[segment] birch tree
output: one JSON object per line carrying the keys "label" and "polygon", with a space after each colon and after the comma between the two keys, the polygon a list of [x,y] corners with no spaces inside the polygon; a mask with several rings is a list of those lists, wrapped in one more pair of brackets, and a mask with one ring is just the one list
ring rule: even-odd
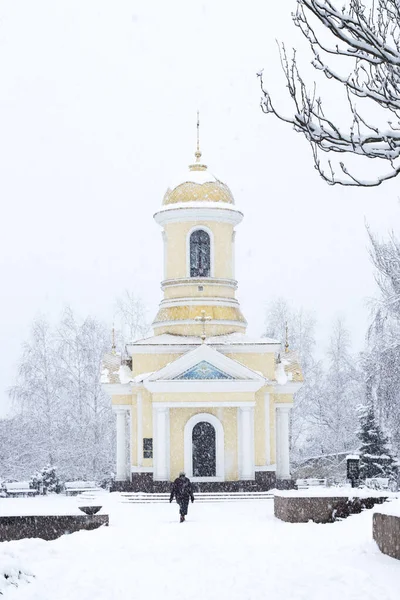
{"label": "birch tree", "polygon": [[291,422],[291,450],[294,460],[299,459],[309,449],[310,441],[313,437],[313,425],[310,419],[310,408],[313,404],[312,398],[319,388],[321,375],[320,363],[314,358],[316,320],[313,313],[302,308],[295,311],[283,297],[270,302],[267,306],[265,325],[265,335],[281,341],[283,353],[287,332],[289,349],[296,352],[301,366],[304,378],[304,383],[300,390],[296,393]]}
{"label": "birch tree", "polygon": [[116,302],[116,311],[119,321],[122,340],[123,345],[144,336],[149,332],[150,326],[148,320],[147,308],[141,298],[137,296],[131,291],[125,290],[123,294]]}
{"label": "birch tree", "polygon": [[58,337],[60,348],[60,367],[63,377],[65,398],[66,420],[69,440],[65,445],[65,463],[71,462],[81,478],[98,478],[106,465],[110,465],[112,458],[113,421],[109,399],[102,390],[100,380],[100,373],[103,356],[110,348],[111,342],[110,335],[102,324],[89,316],[81,323],[77,320],[71,309],[66,309],[58,329]]}
{"label": "birch tree", "polygon": [[334,322],[327,354],[329,360],[327,366],[324,388],[322,391],[319,404],[314,408],[314,419],[320,423],[322,438],[326,451],[332,453],[351,451],[357,447],[356,431],[357,427],[357,415],[356,410],[362,397],[361,378],[355,360],[350,353],[350,338],[349,333],[342,319],[338,318]]}
{"label": "birch tree", "polygon": [[58,326],[52,329],[44,319],[36,320],[33,326],[31,340],[24,345],[18,375],[18,383],[10,390],[14,401],[15,417],[6,421],[10,431],[14,432],[5,445],[0,443],[0,464],[13,462],[18,468],[7,468],[8,473],[14,472],[27,477],[48,465],[57,466],[61,475],[68,478],[98,479],[110,473],[114,462],[114,425],[109,398],[104,394],[100,382],[101,365],[104,354],[111,348],[111,335],[101,323],[90,317],[82,321],[76,318],[71,309],[66,309]]}
{"label": "birch tree", "polygon": [[17,383],[11,390],[11,395],[21,416],[35,426],[32,432],[31,444],[34,448],[36,462],[41,466],[44,464],[55,465],[59,455],[59,439],[62,426],[62,380],[59,368],[59,359],[58,346],[48,322],[43,318],[39,318],[33,323],[30,341],[24,344],[22,357],[18,371]]}

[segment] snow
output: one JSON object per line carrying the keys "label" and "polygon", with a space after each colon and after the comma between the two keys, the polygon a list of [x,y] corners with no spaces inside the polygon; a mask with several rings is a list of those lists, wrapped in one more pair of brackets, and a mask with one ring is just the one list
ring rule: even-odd
{"label": "snow", "polygon": [[390,502],[386,502],[382,505],[378,507],[375,507],[374,512],[378,512],[383,514],[396,516],[400,518],[400,499],[397,499]]}
{"label": "snow", "polygon": [[124,385],[131,382],[132,380],[132,372],[130,368],[126,365],[121,365],[119,368],[118,372],[120,383]]}
{"label": "snow", "polygon": [[172,190],[184,183],[190,182],[200,184],[211,182],[215,182],[219,181],[211,172],[207,170],[189,170],[182,174],[173,181],[169,187],[170,190]]}
{"label": "snow", "polygon": [[104,368],[101,372],[101,383],[104,384],[110,383],[109,374],[109,370],[106,368]]}
{"label": "snow", "polygon": [[349,485],[348,487],[322,487],[317,486],[302,490],[274,490],[274,494],[287,497],[297,497],[301,498],[308,497],[357,497],[361,498],[378,497],[386,497],[394,499],[400,497],[400,492],[391,492],[387,490],[377,490],[366,488],[353,488]]}
{"label": "snow", "polygon": [[[276,345],[280,345],[280,341],[269,337],[253,338],[238,332],[217,336],[213,336],[206,339],[206,343],[209,345],[237,345],[267,345],[271,344]],[[199,345],[203,342],[200,337],[192,336],[185,336],[170,334],[163,334],[138,340],[128,345],[129,346],[154,345]]]}
{"label": "snow", "polygon": [[[3,600],[112,600],[144,600],[222,600],[321,600],[397,600],[400,586],[400,563],[382,554],[372,539],[372,510],[329,525],[285,523],[273,517],[273,504],[271,500],[217,504],[190,504],[188,522],[179,525],[177,504],[121,504],[118,494],[109,494],[104,503],[110,514],[110,526],[91,531],[81,531],[48,543],[37,538],[0,544],[0,565],[11,561],[14,567],[32,575],[29,583],[21,579],[17,587],[7,584]],[[49,508],[54,503],[56,511],[67,502],[75,503],[75,498],[45,498],[39,499],[21,499],[17,506],[38,506],[42,501]],[[11,506],[18,501],[6,499],[0,503],[4,512],[4,502]]]}
{"label": "snow", "polygon": [[288,382],[288,377],[286,373],[285,374],[284,366],[282,363],[278,363],[276,367],[275,373],[275,377],[278,384],[280,385],[284,385]]}
{"label": "snow", "polygon": [[[37,496],[30,498],[0,498],[0,516],[45,515],[71,515],[84,514],[79,510],[79,506],[87,505],[88,500],[84,496],[80,497],[79,495],[75,496],[56,495],[52,495],[46,496]],[[102,504],[106,503],[110,496],[108,492],[101,493],[96,491],[96,496]],[[100,511],[100,514],[106,511]]]}
{"label": "snow", "polygon": [[236,206],[227,202],[221,201],[217,202],[215,201],[201,200],[193,201],[177,202],[170,204],[163,205],[162,209],[158,210],[156,214],[162,213],[168,211],[179,209],[196,208],[202,208],[221,209],[228,210],[241,213]]}
{"label": "snow", "polygon": [[360,455],[358,454],[349,454],[346,456],[346,460],[358,460],[360,459]]}

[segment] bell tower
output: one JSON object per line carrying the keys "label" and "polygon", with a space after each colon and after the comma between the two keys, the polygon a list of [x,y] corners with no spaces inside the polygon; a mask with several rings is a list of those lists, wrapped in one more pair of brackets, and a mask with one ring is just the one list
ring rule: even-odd
{"label": "bell tower", "polygon": [[233,195],[228,187],[209,172],[207,166],[201,162],[202,155],[199,144],[199,119],[197,125],[197,148],[195,154],[195,161],[184,176],[165,193],[161,210],[154,215],[155,221],[163,228],[164,252],[164,277],[161,284],[164,296],[153,324],[155,335],[166,333],[188,336],[202,336],[203,326],[199,321],[202,315],[207,317],[205,328],[207,337],[245,331],[247,324],[241,312],[239,303],[235,296],[237,285],[234,266],[235,242],[235,226],[241,222],[243,214],[235,208]]}

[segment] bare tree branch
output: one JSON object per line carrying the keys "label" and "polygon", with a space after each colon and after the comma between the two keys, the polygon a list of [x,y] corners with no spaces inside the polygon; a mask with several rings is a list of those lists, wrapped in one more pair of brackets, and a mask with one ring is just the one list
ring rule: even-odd
{"label": "bare tree branch", "polygon": [[[290,61],[284,45],[280,48],[281,65],[286,78],[287,88],[294,107],[292,115],[284,115],[273,101],[263,72],[259,73],[262,93],[261,108],[265,114],[272,113],[281,120],[292,124],[296,132],[302,132],[311,146],[316,170],[328,184],[373,187],[397,176],[400,172],[400,2],[396,0],[378,0],[368,5],[361,0],[347,0],[345,6],[337,0],[297,0],[297,10],[293,17],[295,23],[309,43],[313,54],[312,64],[316,70],[322,71],[327,79],[335,81],[344,87],[353,123],[349,128],[341,127],[324,113],[322,100],[316,93],[315,84],[312,92],[308,88],[298,69],[295,50]],[[336,169],[329,160],[327,168],[323,166],[319,155],[321,151],[329,153],[347,153],[370,159],[378,159],[378,163],[389,164],[389,170],[383,168],[383,174],[368,180],[353,174],[341,161]],[[390,114],[386,119],[387,125],[383,127],[369,121],[359,110],[354,101],[357,97],[362,102],[372,103]],[[351,67],[348,75],[342,75],[325,61],[331,55],[348,57]],[[316,27],[319,23],[334,37],[335,44],[330,46],[320,40]]]}

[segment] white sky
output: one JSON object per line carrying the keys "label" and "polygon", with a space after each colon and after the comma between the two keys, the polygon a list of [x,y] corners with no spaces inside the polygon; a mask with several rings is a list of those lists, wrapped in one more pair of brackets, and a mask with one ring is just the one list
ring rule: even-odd
{"label": "white sky", "polygon": [[[262,333],[266,300],[279,295],[318,313],[320,342],[326,342],[332,320],[339,314],[346,316],[355,351],[361,349],[368,316],[365,300],[376,292],[368,251],[364,220],[382,235],[398,223],[398,181],[370,190],[331,188],[322,182],[314,170],[307,142],[288,126],[262,114],[259,106],[260,92],[256,72],[265,67],[279,103],[286,101],[275,37],[297,45],[298,33],[290,20],[295,1],[175,1],[3,0],[0,5],[0,196],[3,216],[0,240],[0,414],[8,409],[6,390],[13,383],[20,350],[34,317],[41,313],[55,320],[67,303],[83,316],[91,314],[112,323],[116,297],[126,288],[133,289],[150,304],[152,317],[161,298],[162,250],[160,230],[152,218],[170,181],[194,159],[196,109],[201,111],[201,144],[204,158],[213,173],[229,185],[245,217],[237,232],[237,273],[241,303],[252,334]],[[332,87],[323,83],[332,101]]]}

